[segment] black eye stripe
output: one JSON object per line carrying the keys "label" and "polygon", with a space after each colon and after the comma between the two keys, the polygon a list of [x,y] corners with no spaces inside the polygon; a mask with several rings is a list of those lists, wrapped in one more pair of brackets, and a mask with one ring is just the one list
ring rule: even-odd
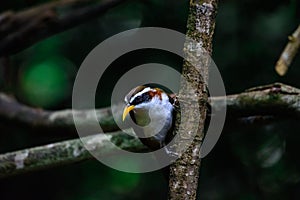
{"label": "black eye stripe", "polygon": [[132,102],[131,105],[135,105],[139,104],[143,102],[147,102],[150,101],[150,95],[147,93],[143,93],[143,94],[136,97],[135,98]]}

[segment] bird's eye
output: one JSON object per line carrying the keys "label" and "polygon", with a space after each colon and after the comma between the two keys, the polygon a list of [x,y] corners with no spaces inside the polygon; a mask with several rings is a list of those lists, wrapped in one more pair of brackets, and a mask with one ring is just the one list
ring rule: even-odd
{"label": "bird's eye", "polygon": [[137,96],[137,98],[136,96],[132,102],[133,105],[136,105],[142,102],[142,100],[141,96]]}
{"label": "bird's eye", "polygon": [[136,99],[136,102],[139,103],[142,101],[142,97],[140,96],[139,95]]}

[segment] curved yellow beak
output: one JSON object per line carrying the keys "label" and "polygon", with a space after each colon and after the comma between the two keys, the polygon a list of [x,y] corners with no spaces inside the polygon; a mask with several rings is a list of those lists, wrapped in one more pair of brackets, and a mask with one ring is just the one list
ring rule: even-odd
{"label": "curved yellow beak", "polygon": [[133,110],[135,108],[134,105],[130,105],[132,106],[127,106],[129,107],[126,106],[123,112],[122,120],[124,121],[129,112]]}

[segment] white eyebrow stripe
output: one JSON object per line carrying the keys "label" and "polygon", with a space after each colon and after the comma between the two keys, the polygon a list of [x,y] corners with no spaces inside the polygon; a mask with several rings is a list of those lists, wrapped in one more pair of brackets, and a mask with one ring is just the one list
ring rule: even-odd
{"label": "white eyebrow stripe", "polygon": [[150,88],[151,87],[146,87],[148,88],[145,88],[141,91],[136,94],[132,97],[130,99],[130,103],[132,103],[132,102],[136,97],[141,95],[146,92],[148,92],[152,90],[152,91],[156,91],[155,90]]}

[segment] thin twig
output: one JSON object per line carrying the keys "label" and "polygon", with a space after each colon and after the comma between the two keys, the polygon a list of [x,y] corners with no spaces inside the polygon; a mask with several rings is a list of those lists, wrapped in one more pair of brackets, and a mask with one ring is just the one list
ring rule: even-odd
{"label": "thin twig", "polygon": [[276,64],[275,69],[277,73],[281,76],[284,76],[297,53],[300,46],[300,24],[298,27],[292,35],[288,37],[289,41],[288,43],[281,54],[280,58],[279,59]]}
{"label": "thin twig", "polygon": [[107,0],[94,5],[84,6],[80,8],[74,9],[66,13],[59,12],[59,9],[66,6],[70,6],[85,2],[92,2],[92,0],[60,0],[62,1],[48,3],[32,8],[28,10],[15,13],[8,11],[0,15],[0,56],[14,54],[32,45],[41,40],[58,33],[69,29],[85,22],[96,17],[104,14],[112,8],[126,1],[127,0]]}
{"label": "thin twig", "polygon": [[146,150],[146,148],[137,138],[131,137],[121,132],[116,132],[111,134],[99,134],[85,137],[81,139],[83,140],[77,139],[70,140],[22,150],[0,155],[0,177],[5,177],[17,174],[58,166],[74,163],[93,158],[89,151],[93,152],[100,156],[106,156],[112,153],[117,148],[121,148],[128,151],[140,152]]}

